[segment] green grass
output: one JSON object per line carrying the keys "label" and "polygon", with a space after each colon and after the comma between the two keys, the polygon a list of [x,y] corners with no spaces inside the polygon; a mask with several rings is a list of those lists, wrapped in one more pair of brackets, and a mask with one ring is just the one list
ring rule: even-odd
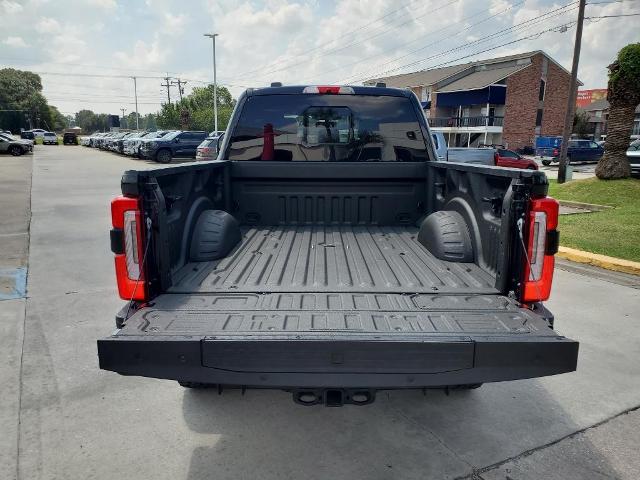
{"label": "green grass", "polygon": [[[43,140],[42,137],[36,137],[34,145],[41,145],[43,144]],[[63,143],[63,137],[59,135],[58,138],[58,145],[62,145]],[[49,146],[51,146],[50,144]]]}
{"label": "green grass", "polygon": [[640,179],[631,179],[604,181],[595,178],[577,180],[560,185],[554,180],[550,180],[549,195],[559,200],[566,200],[612,206],[616,208],[586,214],[560,215],[559,225],[561,245],[587,251],[640,262]]}

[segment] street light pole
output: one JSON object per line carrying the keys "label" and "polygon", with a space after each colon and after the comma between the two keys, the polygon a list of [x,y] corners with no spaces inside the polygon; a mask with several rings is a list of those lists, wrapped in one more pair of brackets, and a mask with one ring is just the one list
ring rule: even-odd
{"label": "street light pole", "polygon": [[216,32],[211,34],[204,34],[204,36],[212,39],[213,47],[213,81],[214,89],[213,93],[214,97],[214,131],[217,132],[218,130],[218,120],[217,97],[217,88],[216,65],[216,38],[218,35]]}
{"label": "street light pole", "polygon": [[581,43],[584,15],[586,0],[580,0],[579,7],[572,66],[568,101],[564,125],[562,143],[560,149],[560,158],[557,182],[561,184],[566,182],[567,155],[569,139],[572,129],[577,91],[577,73],[581,47]]}
{"label": "street light pole", "polygon": [[135,101],[136,121],[136,130],[139,130],[139,118],[138,109],[137,88],[137,79],[134,75],[134,77],[132,77],[134,82],[134,91]]}

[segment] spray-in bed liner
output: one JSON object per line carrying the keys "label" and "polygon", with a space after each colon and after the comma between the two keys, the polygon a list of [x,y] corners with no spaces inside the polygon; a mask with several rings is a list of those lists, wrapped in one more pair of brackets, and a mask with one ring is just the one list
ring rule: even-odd
{"label": "spray-in bed liner", "polygon": [[417,241],[418,229],[414,227],[384,226],[262,226],[243,229],[242,243],[226,257],[218,261],[188,263],[174,277],[170,293],[245,292],[378,292],[401,293],[468,293],[481,294],[496,293],[494,277],[473,263],[456,263],[439,260]]}

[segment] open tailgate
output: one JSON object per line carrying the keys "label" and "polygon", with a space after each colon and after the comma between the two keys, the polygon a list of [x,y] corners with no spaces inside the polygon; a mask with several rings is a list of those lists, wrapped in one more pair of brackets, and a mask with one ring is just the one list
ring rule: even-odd
{"label": "open tailgate", "polygon": [[252,293],[195,295],[164,294],[131,316],[124,327],[98,342],[100,368],[124,374],[224,385],[270,388],[328,387],[405,388],[469,384],[544,376],[573,371],[576,367],[578,343],[559,335],[550,328],[548,320],[529,310],[519,308],[513,300],[499,295],[360,294]]}

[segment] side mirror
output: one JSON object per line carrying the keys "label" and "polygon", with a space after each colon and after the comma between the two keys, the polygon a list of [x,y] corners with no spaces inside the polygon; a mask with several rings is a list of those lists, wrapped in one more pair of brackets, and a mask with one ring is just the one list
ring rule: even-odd
{"label": "side mirror", "polygon": [[178,139],[177,137],[175,140],[174,138],[174,143],[179,143],[180,141],[179,137]]}

